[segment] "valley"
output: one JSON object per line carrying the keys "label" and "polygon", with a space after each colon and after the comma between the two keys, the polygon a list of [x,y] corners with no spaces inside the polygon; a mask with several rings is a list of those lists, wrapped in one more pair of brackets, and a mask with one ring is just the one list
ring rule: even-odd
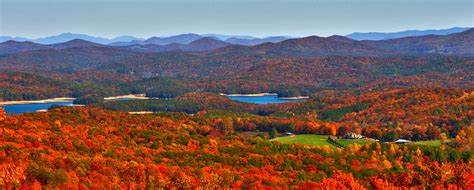
{"label": "valley", "polygon": [[6,41],[0,44],[0,189],[141,189],[189,189],[210,188],[265,189],[473,189],[474,126],[474,28],[437,35],[418,35],[376,40],[356,40],[343,36],[273,37],[238,40],[235,36],[225,40],[217,37],[186,34],[167,37],[152,37],[148,39],[125,37],[131,41],[125,42],[104,38],[73,39],[57,42],[54,37],[27,41]]}

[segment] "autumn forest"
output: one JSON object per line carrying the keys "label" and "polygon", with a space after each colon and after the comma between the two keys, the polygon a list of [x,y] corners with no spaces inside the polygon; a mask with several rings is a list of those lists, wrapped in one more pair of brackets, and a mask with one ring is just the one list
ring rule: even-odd
{"label": "autumn forest", "polygon": [[[241,39],[235,37],[227,39],[189,34],[166,38],[137,39],[125,42],[101,43],[78,39],[48,44],[32,41],[11,40],[0,43],[0,189],[223,189],[227,188],[244,189],[474,189],[474,28],[468,28],[463,31],[440,35],[422,35],[380,40],[356,40],[347,36]],[[64,97],[71,99],[70,105],[53,104],[46,109],[9,114],[5,106]],[[238,101],[231,97],[261,97],[272,93],[280,103],[265,103]],[[107,98],[129,94],[133,98],[113,99]]]}

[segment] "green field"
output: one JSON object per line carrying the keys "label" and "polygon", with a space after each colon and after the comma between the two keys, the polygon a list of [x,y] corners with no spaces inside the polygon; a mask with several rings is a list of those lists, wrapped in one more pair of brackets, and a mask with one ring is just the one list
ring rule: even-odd
{"label": "green field", "polygon": [[[320,146],[327,145],[334,148],[338,148],[336,146],[328,142],[327,138],[329,137],[326,135],[324,135],[302,134],[302,135],[291,136],[279,137],[269,140],[272,141],[277,141],[286,144],[305,144],[315,146]],[[368,144],[374,142],[373,140],[361,139],[337,139],[336,141],[343,145],[344,146],[357,143],[357,144],[362,145]],[[431,140],[429,141],[419,141],[411,143],[410,144],[422,145],[429,146],[440,146],[441,144],[441,140]],[[451,139],[448,139],[447,142],[451,141]]]}
{"label": "green field", "polygon": [[[441,144],[441,140],[431,140],[429,141],[417,141],[412,143],[418,145],[434,146],[440,146]],[[449,139],[445,142],[449,142],[452,140],[450,139]]]}
{"label": "green field", "polygon": [[[316,146],[320,146],[327,145],[331,147],[336,148],[337,147],[327,141],[328,137],[327,135],[320,135],[304,134],[302,135],[280,137],[279,137],[269,140],[272,141],[276,141],[287,144],[304,144]],[[336,141],[345,146],[356,143],[362,145],[363,145],[374,142],[374,141],[370,140],[358,139],[337,139]]]}
{"label": "green field", "polygon": [[336,141],[345,146],[352,144],[357,144],[362,145],[369,144],[375,142],[375,140],[361,139],[337,139]]}

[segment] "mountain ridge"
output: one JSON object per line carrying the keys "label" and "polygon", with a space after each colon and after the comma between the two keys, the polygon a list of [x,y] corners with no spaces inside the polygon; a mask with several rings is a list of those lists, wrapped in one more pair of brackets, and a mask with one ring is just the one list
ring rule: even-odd
{"label": "mountain ridge", "polygon": [[432,53],[451,54],[470,55],[474,55],[474,27],[459,33],[455,33],[447,35],[435,35],[415,36],[393,39],[384,40],[376,41],[365,41],[365,43],[373,45],[381,49],[403,52],[420,53]]}
{"label": "mountain ridge", "polygon": [[253,46],[237,45],[223,41],[213,37],[202,37],[196,34],[184,34],[180,36],[174,36],[174,38],[180,38],[182,43],[172,43],[173,39],[151,38],[146,40],[163,43],[164,42],[171,43],[166,45],[152,44],[137,44],[126,46],[118,46],[104,45],[80,39],[71,40],[67,42],[47,45],[30,42],[17,42],[11,40],[0,44],[0,54],[7,54],[44,49],[59,49],[75,47],[104,47],[126,49],[141,52],[159,52],[182,51],[196,52],[209,51],[214,54],[254,55],[261,54],[280,56],[323,56],[327,55],[376,56],[403,53],[434,53],[447,54],[474,55],[474,27],[463,32],[446,35],[431,35],[407,37],[384,40],[366,40],[358,41],[343,36],[335,35],[327,37],[312,36],[283,40],[277,37],[278,42],[266,42]]}
{"label": "mountain ridge", "polygon": [[384,40],[400,38],[414,36],[420,36],[433,34],[436,35],[448,35],[454,33],[458,33],[469,29],[469,27],[452,27],[454,28],[444,29],[439,29],[417,30],[408,30],[396,32],[355,32],[344,36],[355,40],[361,41],[359,40]]}
{"label": "mountain ridge", "polygon": [[[67,32],[61,34],[32,39],[22,37],[0,36],[0,43],[12,40],[21,42],[24,41],[29,41],[45,45],[66,42],[75,39],[80,39],[104,45],[121,46],[127,46],[137,44],[145,45],[146,44],[151,44],[166,45],[174,43],[185,44],[189,43],[198,39],[198,38],[209,37],[229,43],[239,45],[251,46],[269,42],[275,43],[294,38],[299,38],[301,37],[281,36],[271,36],[260,38],[248,35],[229,35],[209,33],[203,34],[199,34],[187,33],[162,37],[153,36],[147,39],[124,35],[112,38],[108,38],[76,33]],[[359,41],[364,40],[380,40],[393,39],[414,36],[419,36],[432,34],[441,35],[448,35],[454,33],[458,33],[469,29],[469,27],[455,27],[447,29],[410,30],[395,32],[369,32],[365,33],[361,32],[355,32],[344,36]],[[182,40],[176,38],[189,36],[192,35],[195,37]]]}

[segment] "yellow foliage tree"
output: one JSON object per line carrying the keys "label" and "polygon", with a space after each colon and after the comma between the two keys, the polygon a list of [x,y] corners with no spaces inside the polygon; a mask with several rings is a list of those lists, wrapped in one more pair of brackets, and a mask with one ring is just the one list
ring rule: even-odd
{"label": "yellow foliage tree", "polygon": [[395,144],[391,144],[390,146],[389,153],[390,155],[394,155],[396,152],[394,145]]}
{"label": "yellow foliage tree", "polygon": [[59,120],[55,120],[54,122],[54,126],[57,127],[61,127],[62,125],[60,121]]}
{"label": "yellow foliage tree", "polygon": [[386,160],[385,159],[382,163],[384,167],[385,168],[390,169],[392,166],[393,165],[389,162],[391,161]]}
{"label": "yellow foliage tree", "polygon": [[455,142],[463,146],[461,147],[466,150],[474,150],[474,124],[471,124],[470,126],[464,129],[460,130],[455,138]]}
{"label": "yellow foliage tree", "polygon": [[441,132],[440,137],[442,143],[446,142],[447,138],[447,137],[446,133],[442,133]]}
{"label": "yellow foliage tree", "polygon": [[332,152],[332,148],[327,145],[323,145],[322,148],[323,151],[327,153],[331,153]]}
{"label": "yellow foliage tree", "polygon": [[422,154],[422,153],[420,149],[419,148],[416,150],[416,154],[419,158]]}

